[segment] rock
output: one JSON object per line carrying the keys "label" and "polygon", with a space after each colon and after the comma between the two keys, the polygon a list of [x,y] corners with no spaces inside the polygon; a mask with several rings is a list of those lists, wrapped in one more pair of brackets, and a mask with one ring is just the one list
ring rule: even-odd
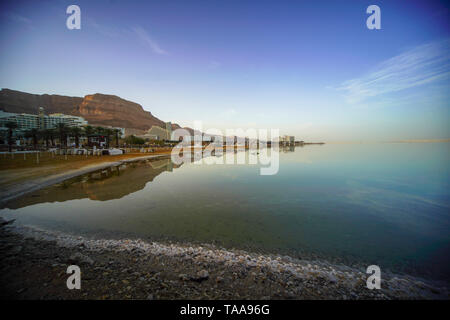
{"label": "rock", "polygon": [[153,294],[149,294],[146,299],[149,300],[154,300],[154,298]]}
{"label": "rock", "polygon": [[223,282],[224,278],[220,276],[219,275],[216,279],[216,282],[219,283]]}
{"label": "rock", "polygon": [[330,274],[328,276],[328,280],[332,283],[336,283],[337,281],[337,279],[334,275]]}
{"label": "rock", "polygon": [[14,221],[17,219],[5,220],[2,218],[0,221],[0,226],[6,226],[6,225],[14,223]]}
{"label": "rock", "polygon": [[178,276],[180,280],[186,281],[184,280],[189,280],[189,277],[185,274],[179,274],[179,276]]}
{"label": "rock", "polygon": [[94,264],[94,262],[91,258],[87,256],[77,252],[77,253],[72,254],[68,260],[69,263],[74,264],[90,264],[90,265]]}
{"label": "rock", "polygon": [[197,274],[197,280],[201,280],[199,281],[205,280],[209,278],[209,272],[206,270],[204,269],[200,271]]}
{"label": "rock", "polygon": [[209,274],[207,270],[203,269],[204,270],[198,271],[196,275],[190,278],[190,280],[200,282],[205,280],[209,278]]}
{"label": "rock", "polygon": [[10,250],[10,254],[15,255],[21,252],[22,250],[22,246],[15,246]]}

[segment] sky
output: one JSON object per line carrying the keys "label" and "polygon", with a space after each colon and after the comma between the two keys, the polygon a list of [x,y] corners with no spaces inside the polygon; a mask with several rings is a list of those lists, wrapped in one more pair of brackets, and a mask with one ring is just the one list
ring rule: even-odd
{"label": "sky", "polygon": [[[204,129],[275,128],[282,134],[295,135],[297,140],[314,141],[384,141],[410,139],[435,139],[450,138],[450,49],[449,6],[446,1],[384,0],[297,1],[205,0],[103,1],[16,1],[0,3],[0,87],[38,94],[42,93],[81,96],[96,93],[112,94],[140,104],[158,118],[191,127],[194,121],[202,121]],[[69,30],[66,26],[67,6],[77,4],[81,10],[81,30]],[[366,25],[368,5],[379,5],[381,12],[381,30],[369,30]]]}

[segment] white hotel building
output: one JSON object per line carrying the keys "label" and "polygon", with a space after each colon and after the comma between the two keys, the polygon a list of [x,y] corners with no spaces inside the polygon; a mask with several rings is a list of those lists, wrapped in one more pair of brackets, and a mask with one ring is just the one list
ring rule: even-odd
{"label": "white hotel building", "polygon": [[22,113],[22,114],[3,112],[5,111],[0,110],[0,128],[2,135],[8,130],[6,127],[6,123],[11,122],[17,123],[17,129],[15,129],[16,135],[19,135],[24,132],[31,129],[49,129],[56,128],[59,123],[63,123],[70,127],[80,126],[85,126],[89,123],[85,119],[81,117],[56,113],[48,115],[44,115],[44,108],[40,107],[38,115],[28,114]]}

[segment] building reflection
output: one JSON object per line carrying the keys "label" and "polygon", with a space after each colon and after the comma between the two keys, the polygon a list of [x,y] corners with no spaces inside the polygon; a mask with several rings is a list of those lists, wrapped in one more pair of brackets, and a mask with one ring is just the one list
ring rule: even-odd
{"label": "building reflection", "polygon": [[118,199],[143,189],[149,182],[153,181],[156,177],[164,172],[171,172],[182,165],[174,165],[169,157],[165,159],[150,160],[128,163],[93,172],[40,190],[5,204],[7,208],[16,209],[40,203],[53,202],[62,202],[72,200],[89,198],[90,200],[103,201]]}
{"label": "building reflection", "polygon": [[293,152],[295,151],[295,147],[294,145],[291,145],[287,146],[282,146],[281,149],[284,153]]}

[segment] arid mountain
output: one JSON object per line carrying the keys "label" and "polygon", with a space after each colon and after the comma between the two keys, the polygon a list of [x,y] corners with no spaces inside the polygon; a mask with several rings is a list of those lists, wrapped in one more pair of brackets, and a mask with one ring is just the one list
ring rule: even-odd
{"label": "arid mountain", "polygon": [[77,108],[76,114],[82,116],[90,123],[94,123],[100,125],[107,125],[117,127],[121,127],[145,130],[149,129],[153,125],[164,127],[165,125],[163,121],[153,116],[150,112],[144,111],[141,105],[120,98],[112,95],[95,94],[85,96],[83,100]]}
{"label": "arid mountain", "polygon": [[83,98],[77,97],[72,97],[56,95],[50,95],[46,94],[40,95],[33,94],[7,89],[2,89],[0,92],[0,109],[6,112],[38,114],[38,107],[44,107],[47,113],[62,113],[76,115],[74,113],[83,100]]}
{"label": "arid mountain", "polygon": [[[41,95],[33,94],[7,89],[0,90],[0,110],[7,112],[38,114],[38,107],[44,107],[46,114],[55,113],[62,113],[72,115],[81,116],[87,120],[90,125],[95,125],[119,127],[130,129],[129,131],[135,133],[148,129],[153,125],[166,127],[163,121],[155,117],[149,112],[144,110],[142,106],[138,104],[113,95],[98,94],[86,95],[84,98],[45,94]],[[174,129],[180,127],[176,124],[172,124]]]}

